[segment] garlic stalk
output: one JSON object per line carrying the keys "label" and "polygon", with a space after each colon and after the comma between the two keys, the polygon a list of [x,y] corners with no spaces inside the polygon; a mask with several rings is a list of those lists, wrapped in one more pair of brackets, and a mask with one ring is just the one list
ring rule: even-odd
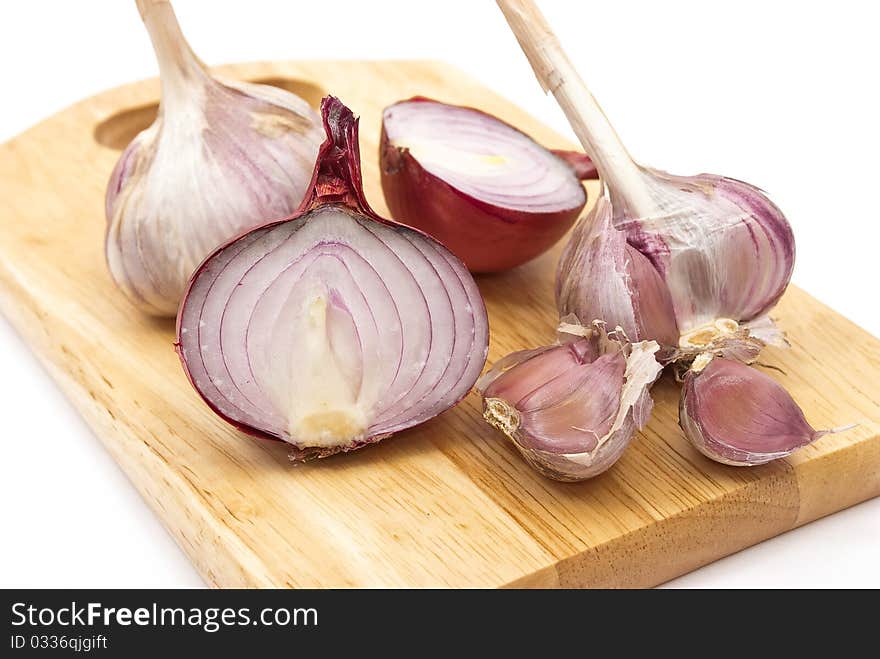
{"label": "garlic stalk", "polygon": [[816,431],[807,422],[802,411],[785,389],[765,374],[738,361],[719,357],[706,353],[697,358],[686,375],[680,403],[680,424],[686,436],[697,449],[712,460],[735,466],[746,466],[762,464],[785,456],[827,434],[838,432],[849,428]]}
{"label": "garlic stalk", "polygon": [[310,179],[322,133],[318,114],[296,95],[274,87],[213,78],[185,41],[168,0],[137,0],[137,5],[152,42],[160,69],[161,99],[156,122],[135,137],[120,158],[109,180],[106,197],[106,256],[112,277],[129,299],[144,312],[161,316],[174,316],[192,270],[215,248],[248,228],[288,215],[299,206]]}
{"label": "garlic stalk", "polygon": [[620,328],[608,333],[603,323],[596,322],[585,328],[572,317],[563,320],[559,327],[559,340],[555,345],[513,353],[498,361],[476,384],[483,398],[484,419],[507,436],[530,464],[546,476],[561,481],[579,481],[600,474],[614,464],[631,440],[635,431],[643,426],[650,414],[652,403],[648,390],[662,369],[654,355],[660,347],[653,340],[630,344]]}

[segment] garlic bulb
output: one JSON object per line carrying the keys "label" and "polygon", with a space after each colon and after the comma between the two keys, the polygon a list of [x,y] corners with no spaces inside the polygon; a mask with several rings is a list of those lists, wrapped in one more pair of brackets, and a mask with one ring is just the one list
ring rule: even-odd
{"label": "garlic bulb", "polygon": [[162,0],[136,0],[159,63],[162,96],[156,121],[133,139],[120,158],[110,178],[106,196],[106,256],[113,279],[130,300],[148,314],[174,316],[190,275],[211,250],[244,230],[291,213],[299,205],[310,179],[322,133],[318,115],[301,98],[275,87],[213,79],[185,42],[170,3]]}
{"label": "garlic bulb", "polygon": [[[562,49],[543,16],[531,0],[497,0],[544,89],[552,91],[605,184],[601,214],[610,214],[614,227],[624,232],[628,245],[648,260],[665,283],[666,293],[652,293],[656,306],[665,306],[666,294],[671,299],[678,331],[685,334],[723,318],[742,323],[761,317],[777,302],[788,285],[793,268],[795,250],[792,231],[782,212],[756,187],[728,178],[705,174],[689,177],[675,176],[636,164]],[[592,307],[596,286],[590,279],[599,266],[589,267],[578,254],[590,251],[577,243],[569,246],[558,273],[558,300],[561,314],[573,312],[585,319],[601,318],[608,309]],[[608,315],[627,315],[629,302],[621,301],[622,307]],[[588,229],[575,230],[573,243],[590,234]],[[597,222],[597,210],[582,221]],[[668,336],[644,336],[666,342]],[[640,260],[631,250],[628,255],[633,262]],[[723,340],[723,333],[712,338]]]}
{"label": "garlic bulb", "polygon": [[[766,315],[787,287],[793,263],[793,242],[757,238],[781,235],[767,227],[785,228],[788,224],[763,222],[741,213],[703,218],[680,209],[677,218],[669,220],[669,232],[664,234],[663,222],[653,218],[654,234],[646,233],[642,221],[618,212],[625,204],[614,205],[613,194],[607,188],[590,213],[576,227],[559,263],[556,286],[558,311],[562,315],[571,313],[621,326],[636,339],[656,339],[661,346],[660,361],[689,360],[702,352],[730,356],[751,364],[765,344],[787,345],[783,335]],[[700,191],[692,194],[704,201],[720,193]]]}
{"label": "garlic bulb", "polygon": [[[668,286],[679,328],[684,333],[719,319],[732,319],[739,322],[752,320],[764,314],[777,303],[790,281],[794,264],[795,250],[793,233],[784,215],[760,190],[746,183],[725,177],[703,174],[691,177],[676,176],[637,166],[633,171],[635,178],[627,181],[625,188],[610,189],[614,226],[625,232],[628,242],[652,262]],[[630,195],[640,199],[636,208],[629,200]]]}
{"label": "garlic bulb", "polygon": [[766,375],[749,367],[766,344],[785,345],[785,338],[766,315],[784,293],[793,271],[795,249],[792,230],[782,212],[758,188],[734,179],[704,174],[684,178],[636,164],[562,49],[543,16],[531,0],[497,0],[544,89],[554,94],[604,183],[602,196],[573,232],[557,270],[557,303],[560,314],[575,313],[582,318],[618,325],[637,339],[659,341],[658,359],[685,371],[679,421],[690,441],[709,457],[730,464],[758,464],[783,456],[825,434],[812,430],[787,392]]}
{"label": "garlic bulb", "polygon": [[498,361],[477,383],[476,387],[483,397],[484,419],[508,437],[531,465],[548,477],[564,481],[579,481],[600,474],[614,464],[631,440],[636,429],[641,429],[649,416],[652,404],[648,389],[662,370],[654,355],[659,347],[655,341],[627,342],[620,329],[607,333],[603,322],[584,328],[574,319],[565,319],[560,326],[559,341],[556,345],[513,353]]}
{"label": "garlic bulb", "polygon": [[785,389],[765,374],[738,361],[704,354],[696,359],[684,379],[684,386],[680,400],[679,423],[686,436],[697,449],[711,459],[730,465],[745,466],[762,464],[785,456],[827,434],[841,431],[846,428],[816,431],[808,424],[802,411]]}
{"label": "garlic bulb", "polygon": [[[601,122],[589,127],[593,148],[614,152],[594,159],[606,182],[601,199],[575,230],[564,252],[557,274],[557,301],[560,314],[575,313],[581,317],[602,319],[636,331],[637,338],[656,339],[666,348],[681,348],[679,355],[692,355],[693,349],[714,345],[721,350],[726,343],[749,339],[749,321],[767,324],[766,313],[776,304],[790,281],[794,263],[794,240],[789,224],[777,207],[756,188],[736,180],[710,175],[678,177],[638,166],[629,157],[609,125]],[[613,258],[589,242],[598,237],[615,246]],[[765,342],[753,336],[747,354],[753,358]],[[610,161],[625,172],[613,176],[602,171]],[[627,286],[630,295],[612,295],[611,289]],[[608,263],[615,263],[614,271],[600,275]],[[624,187],[614,188],[611,180]]]}

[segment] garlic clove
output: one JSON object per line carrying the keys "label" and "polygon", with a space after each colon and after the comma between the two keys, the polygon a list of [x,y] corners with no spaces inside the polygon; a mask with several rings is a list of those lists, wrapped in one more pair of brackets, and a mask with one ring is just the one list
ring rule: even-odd
{"label": "garlic clove", "polygon": [[662,370],[654,355],[660,349],[656,342],[648,341],[631,344],[622,339],[617,331],[607,334],[603,323],[594,323],[589,329],[565,322],[560,329],[580,334],[563,343],[534,350],[515,353],[501,360],[477,382],[477,388],[483,397],[484,418],[493,426],[506,434],[529,463],[544,475],[557,480],[576,481],[598,475],[615,463],[631,440],[636,429],[642,427],[650,414],[651,402],[648,389]]}
{"label": "garlic clove", "polygon": [[825,435],[842,429],[816,431],[807,422],[802,411],[785,389],[764,373],[735,360],[718,357],[705,353],[696,359],[685,377],[680,403],[679,422],[687,438],[703,454],[716,461],[735,466],[759,465],[785,456]]}
{"label": "garlic clove", "polygon": [[609,327],[620,327],[631,340],[656,340],[662,348],[658,356],[663,362],[679,344],[679,334],[670,295],[666,285],[657,271],[648,259],[627,242],[625,233],[612,225],[612,206],[607,194],[603,194],[588,215],[580,221],[564,251],[558,268],[556,288],[557,306],[561,315],[574,314],[578,317],[604,321]]}
{"label": "garlic clove", "polygon": [[[556,346],[527,351],[523,351],[509,355],[505,359],[516,362],[506,368],[504,373],[494,380],[486,390],[488,396],[505,399],[515,406],[535,392],[553,378],[563,376],[567,371],[572,371],[584,361],[578,356],[584,352],[578,349],[589,343],[584,340],[560,349]],[[504,368],[505,363],[503,359],[496,367]],[[512,377],[512,366],[516,366],[516,375]]]}
{"label": "garlic clove", "polygon": [[758,188],[734,179],[706,174],[690,177],[675,176],[656,170],[641,168],[642,183],[652,203],[647,214],[632,213],[626,202],[612,194],[615,226],[625,232],[628,241],[654,264],[668,286],[679,327],[684,332],[720,318],[748,321],[765,313],[778,301],[788,285],[793,269],[795,250],[791,228],[781,211]]}
{"label": "garlic clove", "polygon": [[621,353],[600,356],[595,362],[585,364],[549,381],[523,400],[518,405],[523,421],[523,442],[527,447],[558,453],[579,453],[595,450],[600,439],[609,432],[619,406],[625,368],[625,359]]}
{"label": "garlic clove", "polygon": [[190,275],[211,250],[248,228],[288,215],[299,206],[309,181],[322,136],[319,116],[301,99],[279,88],[213,79],[185,41],[169,2],[152,0],[137,1],[159,62],[162,95],[157,120],[126,147],[111,176],[104,203],[107,218],[106,255],[112,278],[131,301],[148,314],[173,317]]}

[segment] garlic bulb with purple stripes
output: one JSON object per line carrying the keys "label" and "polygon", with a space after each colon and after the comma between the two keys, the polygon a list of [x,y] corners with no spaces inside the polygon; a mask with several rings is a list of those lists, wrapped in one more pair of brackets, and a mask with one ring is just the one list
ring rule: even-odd
{"label": "garlic bulb with purple stripes", "polygon": [[[632,161],[608,124],[599,120],[589,126],[590,143],[602,156],[591,155],[606,183],[602,198],[576,229],[564,251],[557,274],[557,300],[560,314],[574,313],[582,317],[621,323],[637,337],[655,339],[669,352],[678,349],[683,356],[712,344],[723,349],[729,336],[741,337],[751,321],[767,324],[763,317],[778,301],[791,279],[795,253],[793,233],[784,215],[759,189],[737,180],[711,175],[680,177],[639,166]],[[607,242],[618,231],[617,267],[603,276],[594,276],[596,252],[583,242],[601,234]],[[629,287],[631,300],[612,291],[623,286]],[[618,168],[614,176],[602,173],[610,161]],[[618,304],[597,305],[596,300],[610,300],[613,295]]]}
{"label": "garlic bulb with purple stripes", "polygon": [[675,355],[679,334],[671,298],[665,282],[648,259],[627,242],[625,234],[612,225],[612,205],[605,196],[599,198],[589,214],[577,224],[560,260],[556,285],[556,298],[560,313],[586,317],[605,322],[611,327],[621,327],[630,340],[655,340],[662,347],[656,356],[665,364]]}
{"label": "garlic bulb with purple stripes", "polygon": [[649,259],[667,284],[679,329],[683,336],[720,319],[731,319],[741,324],[764,315],[779,301],[791,278],[795,254],[794,238],[790,225],[776,205],[754,186],[726,177],[705,174],[689,177],[674,176],[663,172],[637,167],[629,184],[639,191],[610,189],[614,226],[625,233],[628,243]]}
{"label": "garlic bulb with purple stripes", "polygon": [[556,292],[559,315],[573,313],[586,322],[597,320],[622,327],[632,339],[655,340],[662,346],[656,355],[664,364],[674,362],[684,382],[679,421],[687,436],[699,450],[714,459],[731,464],[757,464],[784,456],[824,434],[813,430],[787,392],[766,375],[748,366],[766,344],[785,344],[783,336],[766,314],[778,301],[790,283],[796,251],[791,227],[779,208],[758,188],[734,179],[714,175],[676,176],[639,165],[631,156],[567,56],[543,16],[531,0],[497,0],[544,90],[553,93],[603,181],[603,192],[592,211],[576,225],[558,267]]}
{"label": "garlic bulb with purple stripes", "polygon": [[[627,202],[614,203],[615,193],[607,188],[588,215],[579,222],[565,248],[558,267],[556,289],[559,313],[602,320],[623,327],[632,339],[655,339],[662,345],[658,356],[664,363],[675,360],[688,362],[702,352],[731,356],[751,363],[765,344],[783,345],[786,341],[766,315],[787,287],[793,266],[794,246],[789,225],[769,200],[765,208],[768,214],[747,214],[745,208],[760,194],[752,187],[738,181],[705,175],[672,183],[673,177],[660,174],[669,187],[665,214],[646,219],[626,216]],[[701,207],[715,205],[720,212],[701,214]]]}
{"label": "garlic bulb with purple stripes", "polygon": [[276,87],[214,79],[191,50],[182,35],[171,5],[166,0],[138,0],[137,4],[152,41],[159,65],[162,91],[158,117],[152,125],[136,136],[121,156],[111,176],[106,193],[106,257],[113,280],[134,304],[151,315],[174,316],[190,274],[212,249],[246,229],[287,215],[299,206],[310,178],[322,136],[318,114],[300,98]]}
{"label": "garlic bulb with purple stripes", "polygon": [[428,420],[457,403],[469,392],[484,366],[488,348],[488,320],[478,288],[464,265],[438,242],[419,231],[378,217],[370,208],[363,194],[356,118],[339,100],[328,96],[321,105],[327,139],[320,147],[312,180],[301,206],[292,216],[252,230],[214,251],[195,272],[178,315],[178,351],[190,381],[209,406],[227,421],[252,435],[289,442],[293,460],[304,460],[356,449]]}
{"label": "garlic bulb with purple stripes", "polygon": [[[668,330],[669,319],[657,319],[668,293],[680,338],[694,333],[713,341],[724,337],[713,330],[719,320],[742,324],[760,317],[776,304],[788,285],[794,265],[795,250],[792,230],[779,208],[756,187],[740,181],[716,175],[676,176],[639,165],[630,155],[611,124],[566,55],[543,16],[531,0],[497,0],[543,88],[553,93],[604,183],[603,202],[581,222],[589,224],[601,222],[609,215],[614,228],[625,233],[628,268],[643,270],[643,261],[633,250],[644,256],[665,284],[667,292],[656,295],[655,305],[637,304],[655,317],[630,319],[630,325],[648,326],[655,324]],[[594,268],[585,267],[584,248],[578,242],[596,231],[585,227],[575,230],[558,269],[557,300],[561,316],[572,312],[586,322],[595,318],[611,323],[619,322],[596,314],[609,312],[607,308],[593,308],[593,300],[619,298],[624,308],[611,310],[611,315],[631,316],[630,303],[601,287],[620,287],[620,278],[631,279],[621,266],[616,267],[614,275],[597,282],[592,275]],[[637,280],[627,282],[635,295],[640,293]],[[668,343],[669,336],[640,336]],[[655,280],[654,275],[641,272],[642,281]]]}

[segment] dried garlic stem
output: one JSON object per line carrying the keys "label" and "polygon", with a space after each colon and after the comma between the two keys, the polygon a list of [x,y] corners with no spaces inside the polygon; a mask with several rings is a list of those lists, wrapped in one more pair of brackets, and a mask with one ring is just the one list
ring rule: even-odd
{"label": "dried garlic stem", "polygon": [[160,105],[160,113],[169,103],[179,100],[185,101],[192,96],[184,92],[192,86],[193,79],[203,80],[207,78],[204,65],[195,54],[184,37],[172,6],[168,0],[136,0],[136,4],[153,45],[159,67],[162,98]]}
{"label": "dried garlic stem", "polygon": [[497,0],[498,5],[504,14],[544,91],[552,93],[563,110],[584,149],[596,165],[601,178],[624,200],[631,212],[638,216],[649,216],[655,211],[656,205],[644,182],[641,170],[631,157],[612,126],[567,56],[543,15],[532,0]]}

